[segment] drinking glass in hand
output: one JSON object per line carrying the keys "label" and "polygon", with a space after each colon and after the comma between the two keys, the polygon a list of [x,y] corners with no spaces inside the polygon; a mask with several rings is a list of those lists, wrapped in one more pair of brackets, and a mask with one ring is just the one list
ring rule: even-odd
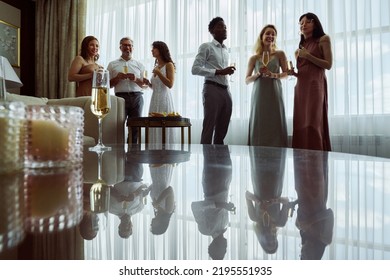
{"label": "drinking glass in hand", "polygon": [[128,66],[125,64],[123,67],[123,73],[126,74],[128,73]]}
{"label": "drinking glass in hand", "polygon": [[262,62],[265,68],[266,67],[267,67],[268,64],[270,59],[269,53],[268,51],[264,51],[262,55]]}
{"label": "drinking glass in hand", "polygon": [[293,63],[290,59],[288,62],[287,60],[287,71],[289,78],[288,76],[288,80],[291,80],[293,75],[294,75],[294,68]]}
{"label": "drinking glass in hand", "polygon": [[142,88],[146,89],[147,88],[149,87],[149,81],[147,80],[148,78],[148,72],[147,70],[143,70],[142,74],[143,82]]}
{"label": "drinking glass in hand", "polygon": [[111,150],[111,148],[105,146],[102,142],[102,119],[109,113],[111,106],[111,101],[109,91],[110,86],[109,83],[109,72],[104,69],[99,69],[94,71],[92,83],[91,108],[92,113],[98,118],[99,129],[99,133],[98,142],[96,146],[90,148],[89,150],[94,151],[104,151]]}
{"label": "drinking glass in hand", "polygon": [[[237,63],[234,62],[230,63],[230,66],[236,68],[236,64]],[[232,75],[234,74],[231,74],[230,77],[230,82],[234,82]]]}

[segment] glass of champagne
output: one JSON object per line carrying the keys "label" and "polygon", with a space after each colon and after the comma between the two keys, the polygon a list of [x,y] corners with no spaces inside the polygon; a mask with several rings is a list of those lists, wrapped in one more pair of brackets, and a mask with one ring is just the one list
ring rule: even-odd
{"label": "glass of champagne", "polygon": [[[236,63],[235,62],[231,62],[230,65],[232,67],[236,68]],[[234,82],[232,75],[234,74],[231,74],[230,77],[230,82]]]}
{"label": "glass of champagne", "polygon": [[91,107],[91,112],[98,118],[99,132],[98,142],[96,146],[89,148],[90,151],[104,151],[111,150],[111,148],[106,146],[102,143],[102,119],[109,113],[111,106],[111,102],[109,90],[110,87],[109,82],[109,74],[108,70],[103,69],[99,69],[95,71],[94,70],[92,84]]}
{"label": "glass of champagne", "polygon": [[265,68],[266,67],[267,67],[268,64],[270,59],[270,56],[268,51],[264,51],[262,54],[262,62]]}
{"label": "glass of champagne", "polygon": [[[147,70],[143,70],[142,75],[143,79],[148,79],[148,72]],[[145,89],[149,87],[150,86],[146,83],[144,83],[142,87],[143,88]]]}
{"label": "glass of champagne", "polygon": [[126,74],[128,73],[128,67],[126,63],[123,67],[123,73]]}
{"label": "glass of champagne", "polygon": [[290,59],[288,62],[287,60],[287,64],[288,76],[289,74],[288,80],[291,80],[292,78],[292,73],[294,72],[294,68],[293,63]]}

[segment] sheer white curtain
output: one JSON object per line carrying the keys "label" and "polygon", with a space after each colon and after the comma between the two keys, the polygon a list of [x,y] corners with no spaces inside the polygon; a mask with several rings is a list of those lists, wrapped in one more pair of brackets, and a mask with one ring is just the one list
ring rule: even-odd
{"label": "sheer white curtain", "polygon": [[[300,38],[298,20],[303,13],[312,12],[318,15],[325,31],[332,39],[334,58],[333,68],[327,72],[329,93],[329,116],[333,150],[383,156],[390,156],[390,66],[390,1],[384,0],[240,0],[119,0],[112,1],[99,0],[88,0],[86,31],[87,35],[95,35],[100,41],[100,63],[107,66],[108,62],[120,56],[119,41],[123,36],[130,36],[134,41],[134,57],[144,63],[147,69],[151,70],[154,62],[150,52],[152,41],[160,40],[167,43],[177,67],[173,96],[176,110],[184,116],[191,118],[193,124],[192,143],[199,143],[203,111],[201,94],[203,78],[191,75],[191,67],[199,45],[212,39],[208,31],[208,22],[217,15],[224,19],[228,29],[228,37],[225,43],[230,49],[231,59],[237,62],[237,71],[231,84],[233,99],[233,115],[226,140],[227,144],[246,145],[251,92],[252,86],[245,85],[244,78],[248,59],[252,53],[253,45],[262,27],[270,22],[278,27],[277,45],[292,59]],[[293,94],[295,79],[283,81],[289,135],[292,130]],[[148,110],[151,91],[146,91],[145,96],[144,116]]]}

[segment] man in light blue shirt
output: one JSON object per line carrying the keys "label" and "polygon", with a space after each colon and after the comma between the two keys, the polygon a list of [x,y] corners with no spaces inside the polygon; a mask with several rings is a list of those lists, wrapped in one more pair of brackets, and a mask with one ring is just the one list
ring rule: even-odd
{"label": "man in light blue shirt", "polygon": [[216,17],[210,21],[208,28],[214,39],[210,42],[201,44],[192,67],[192,74],[206,77],[202,93],[203,97],[204,116],[202,133],[201,138],[201,144],[224,144],[224,139],[227,133],[232,111],[232,100],[228,82],[228,76],[234,73],[236,67],[228,65],[229,56],[227,48],[223,43],[227,36],[226,26],[222,17]]}

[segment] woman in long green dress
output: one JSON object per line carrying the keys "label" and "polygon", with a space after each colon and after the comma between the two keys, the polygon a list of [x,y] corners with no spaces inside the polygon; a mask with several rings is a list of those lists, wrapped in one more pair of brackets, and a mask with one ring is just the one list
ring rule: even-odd
{"label": "woman in long green dress", "polygon": [[281,79],[287,77],[287,60],[284,52],[276,49],[276,41],[277,31],[274,25],[266,25],[261,31],[255,46],[255,54],[249,59],[246,77],[246,84],[253,83],[251,103],[251,109],[249,123],[248,145],[259,146],[288,147],[287,134],[287,129],[282,89]]}

